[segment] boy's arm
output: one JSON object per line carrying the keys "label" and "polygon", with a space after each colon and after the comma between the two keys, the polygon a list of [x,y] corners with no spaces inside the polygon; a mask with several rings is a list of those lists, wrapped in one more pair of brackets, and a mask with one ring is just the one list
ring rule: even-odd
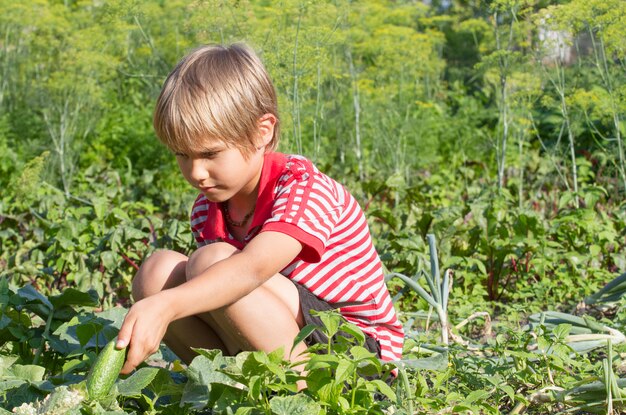
{"label": "boy's arm", "polygon": [[290,236],[279,232],[265,231],[253,238],[243,250],[213,265],[200,275],[185,283],[141,300],[134,304],[129,311],[118,334],[118,349],[130,345],[122,373],[129,373],[141,362],[151,354],[156,352],[170,322],[182,318],[217,309],[237,301],[261,285],[292,262],[302,248],[301,242]]}

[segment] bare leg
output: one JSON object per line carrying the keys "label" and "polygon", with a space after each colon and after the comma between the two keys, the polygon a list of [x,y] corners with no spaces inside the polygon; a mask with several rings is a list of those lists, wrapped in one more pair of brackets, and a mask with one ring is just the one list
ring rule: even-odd
{"label": "bare leg", "polygon": [[[270,278],[267,282],[236,302],[216,310],[198,315],[201,319],[211,325],[217,334],[224,342],[228,350],[233,354],[240,350],[262,350],[270,352],[280,347],[284,348],[286,359],[297,360],[299,355],[305,350],[304,344],[298,345],[290,357],[290,352],[294,339],[304,324],[297,290],[293,283],[283,276],[278,274]],[[215,243],[201,248],[194,252],[188,260],[186,268],[187,279],[191,279],[197,276],[214,264],[238,252],[236,248],[224,243]]]}
{"label": "bare leg", "polygon": [[[142,264],[133,281],[132,288],[133,298],[137,301],[166,289],[172,288],[185,282],[185,269],[189,258],[177,252],[164,250],[155,252]],[[189,347],[198,347],[210,349],[220,349],[227,353],[229,353],[224,344],[211,326],[196,316],[192,316],[175,321],[170,324],[163,340],[172,351],[184,361],[189,364],[196,355]],[[188,335],[193,332],[193,336]]]}
{"label": "bare leg", "polygon": [[[177,320],[170,324],[163,341],[184,361],[188,363],[197,355],[189,348],[196,347],[211,349],[220,349],[227,355],[233,355],[242,350],[262,350],[270,352],[280,347],[284,348],[286,358],[296,362],[306,348],[303,343],[299,344],[290,356],[293,341],[304,323],[296,287],[284,276],[277,274],[248,295],[233,303],[220,309],[198,315]],[[238,252],[234,247],[224,243],[215,243],[198,249],[189,258],[174,251],[157,251],[142,264],[133,282],[132,292],[136,301],[181,284],[197,276],[214,264]],[[305,387],[300,381],[300,388]]]}

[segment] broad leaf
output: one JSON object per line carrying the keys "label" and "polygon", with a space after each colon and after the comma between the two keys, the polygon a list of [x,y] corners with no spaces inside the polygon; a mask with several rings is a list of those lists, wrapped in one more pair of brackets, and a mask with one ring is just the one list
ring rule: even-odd
{"label": "broad leaf", "polygon": [[120,395],[129,397],[134,396],[141,395],[143,389],[145,388],[154,380],[160,369],[152,367],[143,367],[136,371],[129,377],[123,380],[121,380],[117,383],[118,391]]}
{"label": "broad leaf", "polygon": [[383,394],[392,401],[396,401],[396,395],[392,388],[386,383],[383,381],[379,379],[375,379],[371,381],[370,382],[374,384],[379,392]]}
{"label": "broad leaf", "polygon": [[187,371],[188,381],[184,388],[181,404],[189,404],[195,409],[201,409],[205,407],[209,401],[209,395],[212,389],[211,383],[220,383],[230,385],[235,384],[228,376],[218,370],[223,368],[226,362],[219,351],[210,354],[213,356],[213,360],[203,355],[196,356],[189,366]]}
{"label": "broad leaf", "polygon": [[435,355],[424,358],[414,359],[410,359],[395,361],[385,362],[385,363],[393,365],[399,368],[424,369],[440,371],[446,369],[448,365],[448,354],[444,352]]}
{"label": "broad leaf", "polygon": [[42,380],[45,373],[45,368],[40,366],[34,365],[22,365],[16,364],[11,367],[10,371],[15,378],[22,379],[31,382],[37,382]]}
{"label": "broad leaf", "polygon": [[61,294],[53,296],[49,298],[51,304],[56,308],[60,308],[66,306],[78,306],[95,307],[99,305],[99,299],[96,291],[92,289],[86,292],[80,291],[74,288],[65,288]]}
{"label": "broad leaf", "polygon": [[277,415],[306,415],[319,413],[321,409],[320,405],[307,395],[300,394],[282,397],[274,397],[270,402],[270,407],[273,413]]}
{"label": "broad leaf", "polygon": [[317,325],[309,324],[304,327],[303,327],[295,338],[290,352],[294,352],[293,351],[298,344],[303,341],[317,329]]}

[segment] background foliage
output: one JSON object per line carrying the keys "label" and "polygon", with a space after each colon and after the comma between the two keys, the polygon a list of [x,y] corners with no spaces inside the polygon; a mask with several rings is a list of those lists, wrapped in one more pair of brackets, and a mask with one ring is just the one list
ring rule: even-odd
{"label": "background foliage", "polygon": [[[604,366],[606,351],[576,356],[568,353],[568,327],[552,332],[547,325],[521,332],[531,314],[544,310],[590,313],[580,302],[626,269],[626,150],[624,146],[626,99],[626,3],[620,0],[360,1],[247,0],[159,1],[108,0],[104,1],[0,0],[0,275],[8,284],[0,295],[0,356],[17,364],[45,366],[45,380],[65,373],[58,382],[70,384],[84,373],[86,357],[73,369],[63,369],[62,348],[49,337],[70,316],[36,313],[22,307],[36,295],[17,291],[29,286],[46,298],[71,289],[94,290],[94,300],[76,299],[77,314],[88,320],[98,311],[129,304],[129,282],[144,256],[164,246],[188,253],[192,246],[187,217],[194,195],[181,178],[171,155],[157,141],[151,128],[152,107],[166,74],[187,51],[201,43],[245,41],[256,49],[267,66],[279,94],[282,129],[281,151],[304,154],[354,192],[367,213],[378,250],[389,272],[417,275],[429,262],[426,234],[436,235],[441,268],[453,270],[447,313],[461,349],[450,348],[447,369],[433,372],[412,370],[398,393],[398,411],[433,413],[437,411],[498,413],[504,411],[553,412],[596,402],[595,410],[612,410],[612,397],[619,397],[620,383],[599,398],[571,388],[609,373],[619,377],[619,353]],[[407,356],[424,357],[423,344],[439,343],[431,305],[399,279],[388,281],[408,334]],[[594,316],[618,331],[624,322],[621,307],[603,308]],[[34,395],[16,395],[5,382],[0,390],[7,406],[45,395],[40,383]],[[328,396],[328,413],[348,411]],[[472,344],[494,359],[482,359],[466,349]],[[77,356],[94,351],[87,342],[75,350]],[[353,384],[354,390],[373,392],[376,387]],[[563,394],[542,400],[547,392],[558,390]],[[539,359],[529,345],[545,351]],[[478,320],[464,320],[482,311]]]}

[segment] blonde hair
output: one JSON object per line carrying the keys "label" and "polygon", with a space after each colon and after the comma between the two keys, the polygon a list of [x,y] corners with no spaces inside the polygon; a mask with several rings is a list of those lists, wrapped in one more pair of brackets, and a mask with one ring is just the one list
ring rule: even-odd
{"label": "blonde hair", "polygon": [[185,153],[197,151],[201,144],[211,140],[222,142],[231,147],[236,147],[245,155],[251,154],[256,148],[259,128],[258,123],[262,116],[269,113],[276,117],[273,136],[266,148],[271,151],[277,147],[279,135],[279,127],[276,92],[264,66],[256,54],[244,44],[234,44],[229,46],[207,45],[195,49],[181,60],[167,78],[157,100],[153,122],[157,136],[171,151]]}

